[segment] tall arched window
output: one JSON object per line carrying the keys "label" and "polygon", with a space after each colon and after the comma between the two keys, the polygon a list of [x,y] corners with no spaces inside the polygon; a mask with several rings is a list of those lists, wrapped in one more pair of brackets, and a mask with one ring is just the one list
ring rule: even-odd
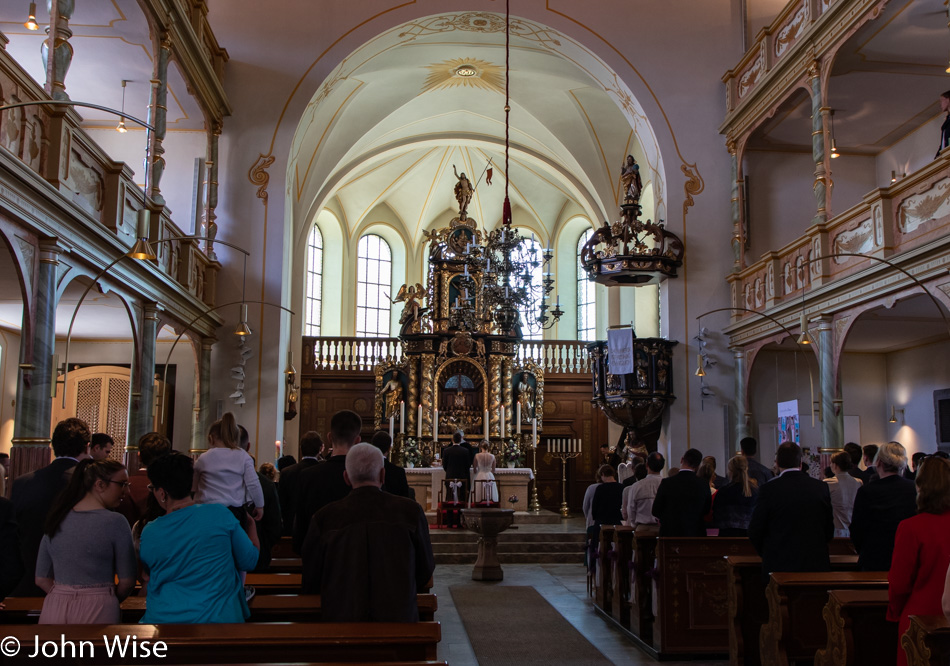
{"label": "tall arched window", "polygon": [[388,337],[390,333],[390,316],[392,285],[392,252],[387,242],[378,235],[369,234],[362,237],[358,245],[358,259],[357,312],[356,335],[362,337]]}
{"label": "tall arched window", "polygon": [[524,253],[519,259],[534,257],[538,260],[538,264],[531,272],[531,283],[536,297],[520,312],[521,320],[523,339],[541,340],[543,333],[536,324],[540,310],[542,281],[545,270],[551,270],[541,265],[541,252],[542,248],[539,242],[530,238],[525,238],[523,243]]}
{"label": "tall arched window", "polygon": [[318,226],[314,224],[308,239],[307,254],[306,297],[305,309],[306,313],[304,335],[309,336],[321,336],[322,308],[322,294],[323,282],[322,278],[323,264],[323,238]]}
{"label": "tall arched window", "polygon": [[583,247],[593,234],[593,230],[588,229],[580,235],[576,248],[577,262],[576,277],[577,281],[576,295],[577,311],[576,322],[577,340],[594,341],[596,332],[595,283],[587,279],[587,274],[582,265],[580,255]]}

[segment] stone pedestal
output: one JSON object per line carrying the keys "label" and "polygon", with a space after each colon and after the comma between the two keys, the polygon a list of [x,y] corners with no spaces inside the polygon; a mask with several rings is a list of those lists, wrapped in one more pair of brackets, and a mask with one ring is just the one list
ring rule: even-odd
{"label": "stone pedestal", "polygon": [[479,534],[477,561],[474,566],[472,580],[497,581],[503,580],[504,574],[497,555],[497,535],[510,527],[514,519],[514,510],[497,508],[471,508],[462,510],[462,520],[464,527]]}

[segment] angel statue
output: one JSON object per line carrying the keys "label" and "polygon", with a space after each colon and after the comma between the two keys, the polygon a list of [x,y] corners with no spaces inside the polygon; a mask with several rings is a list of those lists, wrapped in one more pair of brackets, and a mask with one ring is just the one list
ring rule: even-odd
{"label": "angel statue", "polygon": [[393,303],[406,302],[399,321],[400,325],[418,320],[421,312],[421,302],[425,297],[425,289],[419,282],[414,285],[409,285],[405,284],[401,286]]}
{"label": "angel statue", "polygon": [[642,189],[642,183],[639,166],[632,155],[628,155],[622,166],[621,175],[621,179],[624,201],[628,201],[634,203],[638,203]]}

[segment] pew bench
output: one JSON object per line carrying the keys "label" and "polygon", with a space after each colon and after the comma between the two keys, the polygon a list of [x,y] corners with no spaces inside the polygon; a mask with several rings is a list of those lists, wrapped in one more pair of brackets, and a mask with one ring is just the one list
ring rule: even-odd
{"label": "pew bench", "polygon": [[[766,599],[765,582],[762,572],[761,559],[758,555],[727,556],[728,599],[729,609],[728,615],[729,653],[731,666],[760,666],[760,635],[762,627],[768,619],[768,607]],[[848,549],[845,544],[838,545],[834,542],[847,541],[834,539],[830,556],[832,571],[857,571],[857,554],[847,554]]]}
{"label": "pew bench", "polygon": [[272,557],[267,573],[302,573],[302,560],[298,557]]}
{"label": "pew bench", "polygon": [[877,590],[887,592],[887,572],[850,572],[830,571],[826,572],[772,572],[766,591],[769,613],[767,623],[762,626],[759,641],[761,662],[770,666],[786,666],[797,661],[805,661],[811,663],[819,649],[826,647],[828,637],[822,612],[829,599],[829,590]]}
{"label": "pew bench", "polygon": [[886,621],[888,598],[887,589],[860,590],[845,590],[835,589],[828,592],[828,602],[821,613],[826,623],[827,643],[825,648],[816,652],[814,666],[858,666],[875,663],[892,664],[896,662],[897,650],[897,623]]}
{"label": "pew bench", "polygon": [[302,574],[298,573],[248,573],[246,577],[246,584],[254,587],[257,594],[262,595],[285,594],[296,594],[300,592],[302,587]]}
{"label": "pew bench", "polygon": [[945,616],[919,616],[911,615],[908,629],[900,639],[900,643],[906,655],[909,666],[946,666],[950,661],[950,623]]}
{"label": "pew bench", "polygon": [[[437,645],[441,638],[441,628],[438,622],[410,623],[303,623],[183,625],[12,625],[4,628],[4,633],[20,642],[21,648],[17,656],[4,656],[4,664],[11,666],[34,664],[37,658],[30,658],[38,644],[56,652],[40,652],[46,656],[66,656],[62,663],[74,661],[93,666],[101,664],[255,664],[361,662],[379,663],[432,661],[437,659]],[[155,656],[156,641],[164,644],[163,656]],[[123,655],[115,647],[116,641],[127,647]],[[111,655],[104,643],[103,635],[113,648]]]}
{"label": "pew bench", "polygon": [[[321,595],[274,595],[254,596],[249,603],[251,614],[248,622],[317,622],[321,620]],[[0,611],[0,624],[36,624],[43,606],[43,597],[12,597],[5,601],[6,609]],[[122,623],[131,624],[139,622],[145,613],[147,597],[129,597],[121,603]],[[433,621],[438,607],[436,594],[417,594],[417,603],[421,621]]]}
{"label": "pew bench", "polygon": [[627,526],[617,526],[614,531],[613,540],[613,555],[611,559],[612,569],[612,582],[613,590],[610,614],[623,628],[629,630],[631,626],[631,568],[633,553],[633,542],[634,528]]}

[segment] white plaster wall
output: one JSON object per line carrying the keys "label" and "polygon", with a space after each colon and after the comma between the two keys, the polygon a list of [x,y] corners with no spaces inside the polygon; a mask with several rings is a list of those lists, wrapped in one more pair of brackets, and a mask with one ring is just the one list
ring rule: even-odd
{"label": "white plaster wall", "polygon": [[860,418],[860,439],[853,440],[861,445],[872,444],[879,445],[889,440],[886,424],[890,411],[887,405],[887,355],[867,353],[844,353],[841,359],[839,368],[844,416],[856,416]]}
{"label": "white plaster wall", "polygon": [[0,329],[0,452],[9,453],[11,446],[14,429],[16,391],[20,350],[20,336],[18,332]]}
{"label": "white plaster wall", "polygon": [[864,196],[879,186],[875,176],[876,161],[874,157],[854,155],[843,155],[837,159],[831,160],[831,178],[833,185],[831,196],[828,201],[828,218],[833,217],[862,202]]}
{"label": "white plaster wall", "polygon": [[812,223],[816,213],[817,206],[812,187],[815,165],[811,153],[771,152],[752,151],[747,154],[743,172],[749,176],[749,232],[750,240],[749,263],[756,261],[765,253],[778,250],[801,236]]}
{"label": "white plaster wall", "polygon": [[924,166],[933,160],[940,140],[940,127],[945,117],[944,114],[938,114],[909,135],[878,155],[876,161],[876,187],[886,187],[890,186],[891,170],[895,171],[898,176],[903,173],[911,173]]}
{"label": "white plaster wall", "polygon": [[885,423],[887,440],[893,439],[903,444],[907,450],[909,456],[918,451],[932,453],[936,451],[936,432],[933,396],[935,390],[950,388],[950,342],[940,342],[904,351],[888,354],[886,364],[888,383],[885,418],[889,418],[891,405],[904,410],[903,420],[898,413],[898,424]]}

